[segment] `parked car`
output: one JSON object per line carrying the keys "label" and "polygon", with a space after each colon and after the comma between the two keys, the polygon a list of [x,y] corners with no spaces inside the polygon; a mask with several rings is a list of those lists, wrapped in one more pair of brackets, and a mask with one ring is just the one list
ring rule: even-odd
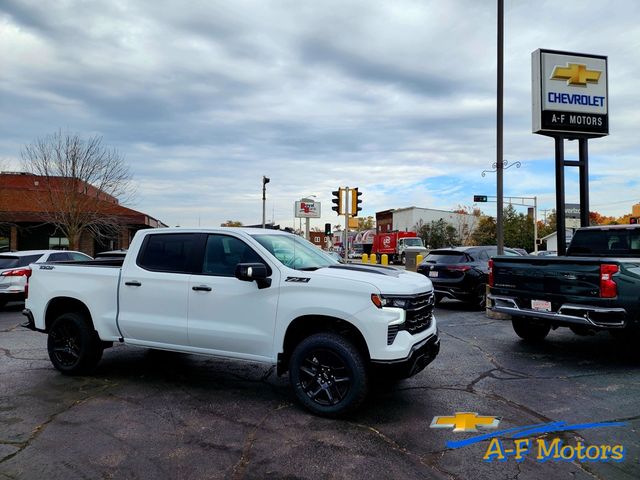
{"label": "parked car", "polygon": [[539,250],[536,255],[539,256],[557,256],[557,251],[553,250]]}
{"label": "parked car", "polygon": [[[432,250],[417,268],[417,272],[427,276],[432,282],[434,286],[436,305],[444,298],[457,299],[473,305],[479,308],[486,308],[486,287],[488,283],[489,259],[497,254],[497,246],[469,246]],[[517,251],[505,247],[505,255],[514,256],[521,256]]]}
{"label": "parked car", "polygon": [[29,264],[36,263],[82,260],[91,260],[92,258],[84,253],[73,251],[49,250],[30,250],[28,251],[8,252],[0,254],[0,308],[4,307],[8,301],[23,301],[25,297],[25,287],[27,280],[31,273]]}

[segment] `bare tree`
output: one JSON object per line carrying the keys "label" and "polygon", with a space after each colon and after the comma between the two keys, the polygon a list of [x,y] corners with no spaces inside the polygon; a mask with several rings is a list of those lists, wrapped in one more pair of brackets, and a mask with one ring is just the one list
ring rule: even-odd
{"label": "bare tree", "polygon": [[60,233],[68,238],[71,248],[78,249],[81,235],[88,231],[96,237],[114,237],[120,230],[118,219],[118,202],[132,199],[133,192],[129,170],[122,155],[116,150],[102,145],[102,138],[96,135],[85,141],[76,134],[59,131],[53,134],[40,138],[23,148],[21,155],[25,170],[41,177],[37,181],[36,198],[45,221],[54,225]]}

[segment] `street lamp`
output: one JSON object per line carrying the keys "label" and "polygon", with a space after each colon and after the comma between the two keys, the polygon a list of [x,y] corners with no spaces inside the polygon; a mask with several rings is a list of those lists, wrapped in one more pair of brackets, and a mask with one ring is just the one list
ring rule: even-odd
{"label": "street lamp", "polygon": [[265,229],[265,215],[266,195],[266,184],[270,182],[270,178],[267,177],[263,175],[262,182],[262,228]]}

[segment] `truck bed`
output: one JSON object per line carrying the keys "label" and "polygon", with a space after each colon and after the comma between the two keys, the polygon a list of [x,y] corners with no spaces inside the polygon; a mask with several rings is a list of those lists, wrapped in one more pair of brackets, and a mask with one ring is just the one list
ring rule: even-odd
{"label": "truck bed", "polygon": [[[122,259],[109,259],[78,262],[62,262],[38,264],[31,264],[32,274],[29,280],[29,287],[28,300],[31,310],[35,312],[44,312],[49,302],[61,302],[67,299],[77,299],[94,310],[90,312],[95,326],[103,340],[116,340],[120,338],[116,323],[118,299],[118,288],[121,269]],[[39,330],[47,330],[42,315],[35,315],[35,327]],[[77,288],[79,275],[82,280],[82,288],[79,292]]]}

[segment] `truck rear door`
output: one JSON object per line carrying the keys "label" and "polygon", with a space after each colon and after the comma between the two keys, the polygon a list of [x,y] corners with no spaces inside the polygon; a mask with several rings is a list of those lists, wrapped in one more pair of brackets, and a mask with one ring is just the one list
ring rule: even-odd
{"label": "truck rear door", "polygon": [[195,233],[148,234],[142,244],[137,258],[127,258],[123,266],[119,289],[119,303],[118,326],[123,336],[128,343],[150,346],[188,346],[188,296],[191,276],[194,270],[194,266],[201,256],[201,243],[204,235]]}

